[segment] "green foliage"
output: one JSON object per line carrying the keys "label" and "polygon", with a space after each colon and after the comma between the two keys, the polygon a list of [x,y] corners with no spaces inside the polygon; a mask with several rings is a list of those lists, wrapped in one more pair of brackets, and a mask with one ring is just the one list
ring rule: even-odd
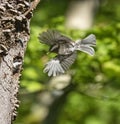
{"label": "green foliage", "polygon": [[39,104],[38,100],[39,95],[34,95],[46,88],[46,83],[51,79],[47,75],[43,73],[43,68],[45,63],[50,59],[52,55],[47,54],[48,46],[39,43],[38,37],[39,33],[50,28],[56,29],[74,39],[83,38],[91,33],[95,34],[97,39],[97,47],[95,48],[96,54],[92,57],[84,53],[79,53],[76,61],[71,68],[68,73],[72,74],[72,82],[77,85],[77,88],[69,94],[60,115],[58,124],[114,124],[119,124],[120,120],[120,58],[120,13],[119,15],[120,7],[120,1],[114,2],[112,0],[109,2],[103,2],[96,16],[95,21],[93,28],[87,31],[75,30],[70,30],[65,28],[64,25],[65,18],[64,16],[66,7],[69,2],[68,0],[57,1],[58,3],[54,0],[43,0],[40,4],[36,10],[33,17],[31,24],[31,38],[29,42],[25,57],[24,68],[22,75],[21,81],[20,98],[22,102],[19,111],[19,115],[17,120],[14,124],[38,124],[40,120],[39,114],[35,114],[32,110]]}

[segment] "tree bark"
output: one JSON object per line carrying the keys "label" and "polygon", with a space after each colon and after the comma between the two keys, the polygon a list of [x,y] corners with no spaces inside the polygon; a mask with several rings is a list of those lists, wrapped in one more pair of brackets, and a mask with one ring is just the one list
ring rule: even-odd
{"label": "tree bark", "polygon": [[22,65],[25,51],[26,49],[28,39],[29,41],[30,35],[30,28],[29,30],[30,19],[32,16],[32,11],[36,6],[40,0],[34,0],[33,2],[29,2],[29,0],[0,0],[0,124],[11,124],[14,119],[15,119],[16,115],[16,110],[19,106],[19,102],[17,99],[17,95],[19,87],[19,78],[21,74],[20,73],[22,69]]}

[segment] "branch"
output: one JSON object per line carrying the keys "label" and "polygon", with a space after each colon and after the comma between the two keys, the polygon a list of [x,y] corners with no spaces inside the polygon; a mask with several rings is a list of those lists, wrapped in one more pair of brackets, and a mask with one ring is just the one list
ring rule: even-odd
{"label": "branch", "polygon": [[24,16],[26,16],[29,12],[34,10],[37,6],[39,4],[40,0],[34,0],[31,4],[31,6],[29,10],[24,13]]}

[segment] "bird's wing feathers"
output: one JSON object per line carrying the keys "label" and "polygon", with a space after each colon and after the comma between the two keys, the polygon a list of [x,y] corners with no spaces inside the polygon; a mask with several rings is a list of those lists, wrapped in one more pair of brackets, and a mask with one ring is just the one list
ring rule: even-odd
{"label": "bird's wing feathers", "polygon": [[49,76],[53,76],[51,75],[56,76],[63,73],[68,69],[69,69],[69,68],[74,62],[76,58],[76,52],[75,52],[69,55],[59,55],[54,58],[48,62],[45,66],[44,70],[45,74],[47,71],[48,75]]}
{"label": "bird's wing feathers", "polygon": [[[77,54],[76,52],[77,50],[82,51],[88,54],[93,55],[94,55],[95,52],[93,48],[91,47],[96,45],[96,39],[95,35],[91,34],[82,40],[80,42],[80,40],[74,43],[71,39],[61,34],[57,31],[53,30],[47,30],[47,31],[42,33],[42,34],[39,35],[40,42],[44,44],[46,44],[50,46],[52,46],[54,50],[55,49],[58,48],[58,52],[57,53],[58,55],[52,59],[45,65],[44,72],[47,72],[48,74],[48,76],[57,76],[57,75],[65,73],[65,71],[69,69],[69,68],[74,62],[76,58]],[[55,48],[53,46],[57,47]],[[70,49],[74,48],[73,49],[73,50]]]}
{"label": "bird's wing feathers", "polygon": [[53,76],[51,75],[56,76],[60,74],[65,72],[64,71],[63,68],[62,68],[59,60],[57,59],[53,59],[51,60],[45,65],[44,72],[46,73],[47,71],[48,75],[49,76]]}
{"label": "bird's wing feathers", "polygon": [[77,56],[77,54],[78,53],[74,52],[72,54],[65,56],[63,60],[60,61],[62,62],[60,62],[62,67],[65,71],[69,69],[70,67],[74,62]]}
{"label": "bird's wing feathers", "polygon": [[47,31],[42,33],[42,34],[39,35],[40,42],[44,44],[50,45],[51,47],[51,45],[63,43],[71,42],[73,41],[69,38],[63,35],[57,31],[55,30],[47,30]]}

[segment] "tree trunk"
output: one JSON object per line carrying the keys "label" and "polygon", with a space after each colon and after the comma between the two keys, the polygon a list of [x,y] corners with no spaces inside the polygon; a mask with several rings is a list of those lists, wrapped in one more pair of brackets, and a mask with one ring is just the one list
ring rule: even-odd
{"label": "tree trunk", "polygon": [[42,124],[51,124],[49,123],[54,124],[58,124],[59,114],[60,116],[61,110],[62,110],[64,106],[68,96],[70,92],[74,90],[75,89],[77,85],[72,83],[69,84],[69,85],[62,90],[61,89],[62,94],[60,95],[54,95],[54,97],[53,101],[49,107],[49,112],[45,119],[43,120]]}
{"label": "tree trunk", "polygon": [[72,0],[69,5],[69,7],[67,11],[66,22],[66,26],[67,28],[76,29],[81,29],[85,30],[91,28],[92,24],[93,24],[94,16],[98,8],[99,4],[99,0]]}
{"label": "tree trunk", "polygon": [[[28,39],[29,41],[30,35],[29,25],[30,23],[30,19],[32,15],[32,9],[34,9],[38,3],[40,1],[38,0],[34,0],[33,2],[29,2],[29,0],[0,0],[0,124],[11,124],[12,122],[12,120],[14,120],[16,116],[16,110],[18,107],[19,102],[17,99],[17,95],[19,87],[19,80],[20,74],[22,67],[23,60],[25,51],[26,49]],[[32,3],[36,3],[36,5],[34,4]]]}

